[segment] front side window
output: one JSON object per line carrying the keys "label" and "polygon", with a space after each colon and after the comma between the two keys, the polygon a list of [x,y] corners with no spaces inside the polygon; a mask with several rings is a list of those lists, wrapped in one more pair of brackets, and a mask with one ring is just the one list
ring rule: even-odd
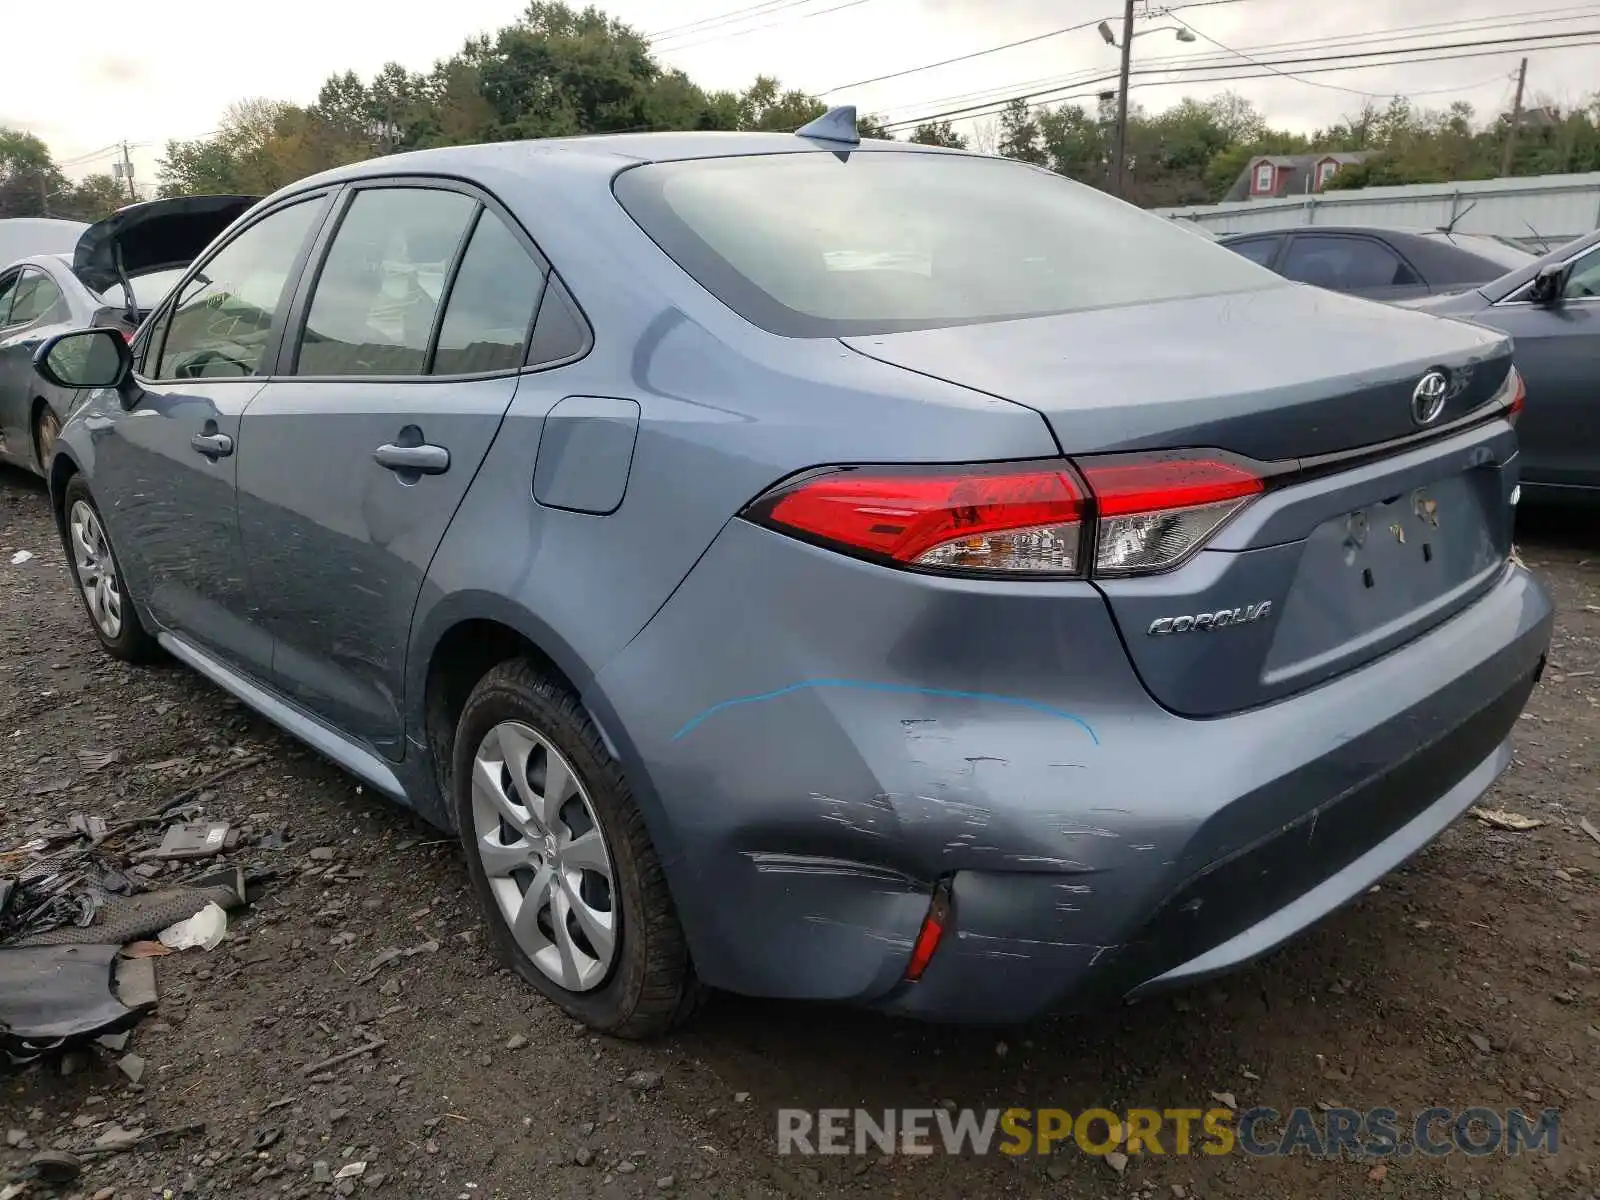
{"label": "front side window", "polygon": [[520,368],[546,278],[543,268],[533,260],[502,220],[487,210],[481,214],[451,288],[441,326],[431,373],[441,375],[472,374]]}
{"label": "front side window", "polygon": [[446,277],[477,208],[477,201],[458,192],[417,188],[372,188],[356,193],[335,235],[315,285],[297,357],[296,373],[303,376],[389,376],[422,375]]}
{"label": "front side window", "polygon": [[760,327],[787,336],[831,337],[997,321],[1278,286],[1278,278],[1215,243],[1060,176],[1006,159],[894,151],[835,154],[810,152],[647,164],[622,172],[613,187],[624,208],[681,268],[724,303]]}
{"label": "front side window", "polygon": [[1289,279],[1339,291],[1356,291],[1417,283],[1417,277],[1405,262],[1383,244],[1369,238],[1301,235],[1292,239],[1282,271]]}
{"label": "front side window", "polygon": [[1585,299],[1600,296],[1600,250],[1594,250],[1575,263],[1563,294],[1564,299]]}
{"label": "front side window", "polygon": [[155,377],[166,380],[255,376],[271,368],[265,361],[275,315],[301,252],[323,205],[309,199],[268,215],[234,238],[185,284],[171,313],[159,351]]}
{"label": "front side window", "polygon": [[31,323],[39,320],[59,307],[65,308],[65,299],[60,289],[50,277],[41,271],[29,270],[24,272],[13,294],[7,323],[13,325]]}

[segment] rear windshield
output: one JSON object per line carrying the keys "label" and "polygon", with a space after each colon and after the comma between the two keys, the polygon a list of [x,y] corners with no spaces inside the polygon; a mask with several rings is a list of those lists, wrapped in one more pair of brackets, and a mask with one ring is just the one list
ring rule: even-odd
{"label": "rear windshield", "polygon": [[1064,177],[1004,159],[912,152],[800,153],[645,164],[618,175],[614,193],[631,216],[686,272],[744,318],[778,335],[814,337],[845,336],[974,323],[1283,286],[1283,279],[1218,245]]}
{"label": "rear windshield", "polygon": [[[188,268],[184,266],[156,271],[134,277],[129,280],[132,290],[136,308],[143,312],[147,312],[156,307],[179,281]],[[120,308],[126,303],[122,289],[119,283],[96,296],[107,306]]]}
{"label": "rear windshield", "polygon": [[1505,271],[1517,270],[1528,265],[1535,260],[1535,255],[1493,236],[1447,233],[1441,231],[1437,233],[1428,233],[1424,236],[1448,242],[1496,265]]}

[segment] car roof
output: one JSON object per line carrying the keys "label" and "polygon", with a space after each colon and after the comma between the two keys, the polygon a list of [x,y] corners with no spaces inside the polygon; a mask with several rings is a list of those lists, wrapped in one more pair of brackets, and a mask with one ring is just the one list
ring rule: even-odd
{"label": "car roof", "polygon": [[971,157],[969,152],[914,143],[868,139],[849,147],[787,133],[702,131],[698,132],[650,132],[588,135],[443,147],[392,155],[338,167],[301,181],[293,187],[319,186],[378,175],[416,173],[469,175],[478,170],[514,170],[541,156],[581,159],[616,170],[632,164],[789,153],[882,153],[886,152],[942,154]]}

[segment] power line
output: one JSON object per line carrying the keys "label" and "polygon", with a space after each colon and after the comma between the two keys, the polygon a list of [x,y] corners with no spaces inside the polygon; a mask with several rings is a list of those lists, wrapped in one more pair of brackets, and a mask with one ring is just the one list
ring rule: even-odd
{"label": "power line", "polygon": [[[933,121],[957,118],[967,119],[998,114],[1012,102],[1023,101],[1031,107],[1097,96],[1094,91],[1062,96],[1054,93],[1069,91],[1070,86],[1009,97],[1003,102],[992,102],[886,122],[884,128],[896,129]],[[1457,53],[1441,53],[1409,58],[1389,58],[1384,61],[1307,67],[1298,74],[1314,74],[1501,56],[1518,51],[1510,49],[1464,49]],[[1425,48],[1431,51],[1445,51],[1463,47],[1484,47],[1507,41],[1548,41],[1552,39],[1586,36],[1591,40],[1523,48],[1531,50],[1581,48],[1600,44],[1600,28],[1555,35],[1531,35],[1527,37],[1451,44]],[[1196,78],[1155,80],[1132,86],[1164,86],[1191,83],[1243,81],[1270,77],[1276,72],[1264,70],[1255,72],[1205,76]],[[1351,58],[1369,58],[1398,52],[1368,51],[1363,53],[1279,60],[1257,64],[1264,67],[1322,63]],[[1192,68],[1140,68],[1133,75],[1190,75],[1227,68],[1214,65]],[[1087,86],[1117,79],[1117,73],[1113,72],[1096,78],[1080,80],[1074,86]],[[1421,48],[1410,48],[1406,53],[1414,53]],[[1394,95],[1405,94],[1403,90],[1397,90]]]}
{"label": "power line", "polygon": [[666,48],[669,52],[677,52],[777,27],[859,6],[872,0],[844,0],[844,2],[825,8],[797,14],[783,19],[725,33],[715,33],[699,40],[676,44]]}
{"label": "power line", "polygon": [[[1399,27],[1353,35],[1342,35],[1259,44],[1223,54],[1211,53],[1151,57],[1140,60],[1140,70],[1145,72],[1169,63],[1195,69],[1220,69],[1238,54],[1261,54],[1271,51],[1326,49],[1351,49],[1368,44],[1387,46],[1396,41],[1416,40],[1432,30],[1434,37],[1443,32],[1484,33],[1531,24],[1536,26],[1580,18],[1571,16],[1529,22],[1525,19],[1539,14],[1531,13],[1509,20],[1497,17],[1458,20]],[[964,101],[982,102],[988,99],[1075,85],[1096,74],[1098,67],[1064,74],[1034,79],[952,95],[939,96],[895,106],[899,108],[953,104]],[[1600,16],[1600,10],[1591,5],[1542,12],[1575,12],[1587,17]],[[1394,47],[1392,52],[1420,52],[1430,47]],[[1460,89],[1450,88],[1415,94],[1439,94]],[[1475,25],[1480,28],[1454,28]]]}
{"label": "power line", "polygon": [[[817,96],[825,96],[836,92],[915,74],[974,59],[1093,27],[1106,17],[1052,30],[981,50],[938,61],[832,87],[818,91]],[[1240,3],[1244,0],[1192,0],[1186,4],[1178,4],[1175,8],[1212,7],[1224,4]]]}
{"label": "power line", "polygon": [[668,38],[705,27],[713,27],[746,19],[772,11],[800,5],[808,0],[766,0],[766,2],[692,21],[645,34],[646,39],[652,41]]}

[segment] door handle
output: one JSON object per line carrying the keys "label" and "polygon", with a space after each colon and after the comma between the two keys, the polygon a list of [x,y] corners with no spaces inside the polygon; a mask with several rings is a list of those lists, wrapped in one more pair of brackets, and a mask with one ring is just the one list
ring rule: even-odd
{"label": "door handle", "polygon": [[230,436],[220,433],[197,433],[191,437],[191,447],[197,452],[214,461],[219,458],[231,455],[233,451],[233,440]]}
{"label": "door handle", "polygon": [[396,472],[420,475],[437,475],[447,471],[450,464],[450,455],[447,448],[429,444],[406,446],[387,443],[376,448],[373,454],[374,459],[379,465]]}

